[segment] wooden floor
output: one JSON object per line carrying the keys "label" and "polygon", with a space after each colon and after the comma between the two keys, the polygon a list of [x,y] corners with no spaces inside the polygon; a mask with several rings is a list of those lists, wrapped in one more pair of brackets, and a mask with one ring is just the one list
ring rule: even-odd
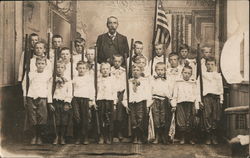
{"label": "wooden floor", "polygon": [[72,144],[62,145],[53,145],[49,144],[37,145],[13,144],[9,143],[9,144],[2,145],[2,149],[1,153],[6,157],[18,157],[16,156],[25,157],[61,157],[59,158],[68,157],[76,158],[80,157],[87,158],[103,157],[108,158],[122,158],[126,157],[131,158],[211,158],[224,158],[231,157],[230,147],[227,144],[211,145],[210,146],[201,144],[191,145],[188,144],[184,145],[175,144],[167,145],[154,145],[150,144],[136,145],[128,143],[115,143],[112,145],[99,145],[95,144],[85,145],[76,145]]}

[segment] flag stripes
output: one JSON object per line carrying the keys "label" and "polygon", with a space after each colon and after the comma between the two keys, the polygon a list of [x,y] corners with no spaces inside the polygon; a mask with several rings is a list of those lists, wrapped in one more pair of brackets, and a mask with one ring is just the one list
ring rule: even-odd
{"label": "flag stripes", "polygon": [[155,34],[154,43],[161,43],[165,44],[166,48],[168,48],[170,44],[171,39],[170,32],[170,27],[169,21],[165,12],[162,6],[162,2],[160,1],[159,1],[157,6],[155,23],[156,25],[155,30]]}

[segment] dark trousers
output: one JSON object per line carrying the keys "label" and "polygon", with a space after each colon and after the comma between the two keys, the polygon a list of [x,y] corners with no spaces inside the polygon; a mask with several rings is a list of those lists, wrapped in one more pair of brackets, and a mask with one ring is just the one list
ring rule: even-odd
{"label": "dark trousers", "polygon": [[220,102],[220,96],[218,95],[210,94],[206,94],[208,95],[204,96],[204,110],[202,112],[202,128],[207,132],[209,132],[213,130],[217,129],[219,121],[220,121],[221,116],[221,112],[222,108]]}
{"label": "dark trousers", "polygon": [[147,113],[146,101],[145,100],[137,103],[130,103],[129,105],[131,118],[132,134],[133,135],[135,135],[135,132],[137,132],[137,135],[140,135],[141,139],[144,139],[147,132],[147,115],[146,117]]}
{"label": "dark trousers", "polygon": [[105,136],[112,135],[113,133],[114,124],[113,126],[114,115],[113,117],[114,109],[114,104],[113,100],[99,100],[95,103],[97,103],[98,109],[99,120],[101,135]]}
{"label": "dark trousers", "polygon": [[180,132],[191,132],[193,123],[194,115],[194,103],[192,102],[180,102],[182,103],[178,103],[177,106],[176,111],[177,127]]}
{"label": "dark trousers", "polygon": [[47,123],[48,114],[47,107],[47,98],[39,98],[35,99],[28,97],[27,98],[27,106],[28,122],[31,126],[38,125],[46,125]]}
{"label": "dark trousers", "polygon": [[55,123],[57,127],[57,131],[59,135],[64,136],[69,135],[67,136],[71,136],[72,126],[72,109],[70,109],[67,111],[64,109],[66,104],[64,101],[58,100],[53,100],[53,105],[55,109],[54,116],[55,114]]}
{"label": "dark trousers", "polygon": [[114,128],[115,135],[118,135],[118,133],[124,133],[123,135],[125,134],[124,131],[126,131],[126,122],[125,122],[127,117],[126,110],[122,103],[123,97],[123,92],[118,92],[118,104],[117,102],[116,107],[114,111],[114,124],[115,130]]}
{"label": "dark trousers", "polygon": [[72,101],[73,113],[73,118],[76,124],[76,137],[84,136],[87,137],[88,135],[89,124],[90,120],[89,107],[89,100],[88,98],[84,98],[74,97]]}

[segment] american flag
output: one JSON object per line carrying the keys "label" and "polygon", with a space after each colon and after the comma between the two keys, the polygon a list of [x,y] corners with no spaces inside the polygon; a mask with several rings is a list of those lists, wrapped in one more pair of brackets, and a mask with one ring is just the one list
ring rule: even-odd
{"label": "american flag", "polygon": [[157,0],[157,4],[155,20],[154,40],[154,43],[161,43],[165,44],[165,48],[168,48],[170,46],[171,42],[170,32],[171,28],[171,16],[170,14],[166,14],[162,5],[162,4],[161,0]]}

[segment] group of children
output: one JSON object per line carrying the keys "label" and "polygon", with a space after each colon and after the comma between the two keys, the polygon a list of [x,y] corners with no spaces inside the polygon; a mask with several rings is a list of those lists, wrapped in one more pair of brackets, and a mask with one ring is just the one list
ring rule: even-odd
{"label": "group of children", "polygon": [[[157,144],[160,142],[166,144],[170,142],[169,131],[173,114],[175,114],[176,129],[180,136],[180,144],[187,142],[191,144],[195,144],[193,127],[195,118],[199,109],[202,113],[200,123],[202,128],[206,133],[206,144],[217,144],[216,133],[221,111],[221,105],[223,102],[223,88],[221,75],[216,71],[216,62],[212,55],[211,48],[207,47],[203,48],[202,70],[203,88],[203,96],[201,96],[199,80],[196,80],[196,59],[188,59],[189,47],[185,44],[180,47],[179,53],[171,53],[166,57],[164,48],[164,44],[159,43],[155,45],[156,56],[150,61],[143,55],[143,43],[137,40],[134,44],[133,57],[126,59],[120,55],[114,55],[111,63],[105,62],[95,65],[95,48],[90,48],[84,51],[84,39],[78,39],[74,42],[76,51],[71,55],[70,49],[65,47],[61,48],[63,38],[59,35],[54,35],[52,39],[53,48],[49,53],[45,53],[46,51],[45,43],[38,41],[38,34],[31,34],[31,48],[34,52],[30,64],[30,72],[19,71],[23,77],[23,88],[24,102],[27,113],[27,117],[28,123],[33,134],[31,144],[42,144],[41,131],[44,126],[48,125],[49,116],[52,117],[55,136],[52,144],[66,144],[65,137],[70,130],[69,126],[73,122],[76,128],[74,134],[76,144],[89,144],[90,130],[90,123],[94,123],[94,129],[98,144],[112,144],[115,135],[121,142],[125,135],[130,137],[132,142],[141,144],[147,141],[148,127],[148,113],[152,112],[155,136],[152,143]],[[123,68],[124,60],[128,63],[132,62],[132,68]],[[133,75],[129,78],[128,76],[130,69]],[[131,129],[131,138],[129,133],[127,129]],[[26,63],[21,61],[21,67]],[[56,61],[53,57],[57,57]],[[51,116],[47,114],[51,112]]]}

